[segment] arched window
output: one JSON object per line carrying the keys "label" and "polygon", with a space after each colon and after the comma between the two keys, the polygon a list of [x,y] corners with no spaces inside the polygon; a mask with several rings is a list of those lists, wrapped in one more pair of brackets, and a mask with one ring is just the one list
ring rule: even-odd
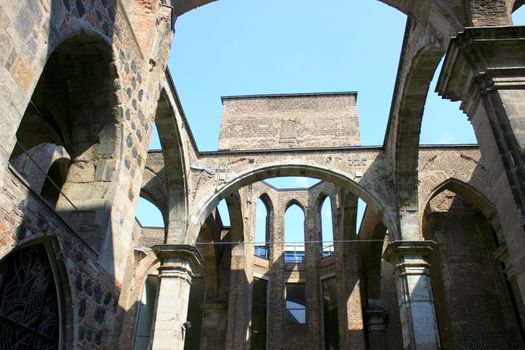
{"label": "arched window", "polygon": [[264,201],[259,198],[256,202],[256,218],[254,246],[255,256],[257,256],[266,259],[268,258],[268,250],[269,220],[269,214],[268,209]]}
{"label": "arched window", "polygon": [[6,257],[0,264],[0,349],[59,349],[60,319],[58,296],[52,269],[45,248],[41,245],[34,245],[15,252]]}
{"label": "arched window", "polygon": [[321,257],[327,257],[333,255],[334,249],[334,239],[333,230],[332,213],[331,200],[328,195],[323,201],[320,210],[321,232]]}
{"label": "arched window", "polygon": [[292,204],[287,209],[285,213],[285,227],[284,234],[285,250],[284,259],[286,263],[303,263],[305,255],[305,247],[304,242],[305,238],[304,229],[304,211],[296,204]]}

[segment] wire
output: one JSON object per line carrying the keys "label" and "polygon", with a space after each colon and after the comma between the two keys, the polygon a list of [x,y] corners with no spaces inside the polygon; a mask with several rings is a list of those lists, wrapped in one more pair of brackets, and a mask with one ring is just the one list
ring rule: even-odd
{"label": "wire", "polygon": [[222,242],[224,241],[201,242],[196,242],[196,245],[236,245],[240,244],[249,245],[256,245],[261,246],[268,245],[272,245],[284,243],[285,246],[294,246],[310,244],[331,244],[329,245],[338,244],[359,243],[382,242],[386,241],[383,239],[358,239],[354,240],[347,240],[325,241],[315,241],[293,242],[254,242],[234,241]]}

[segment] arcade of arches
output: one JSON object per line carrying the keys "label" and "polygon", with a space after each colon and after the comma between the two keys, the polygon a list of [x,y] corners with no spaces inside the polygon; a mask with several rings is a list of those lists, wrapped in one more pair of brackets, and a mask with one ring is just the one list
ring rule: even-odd
{"label": "arcade of arches", "polygon": [[[1,41],[0,100],[0,288],[0,349],[434,349],[525,348],[525,27],[513,26],[511,15],[524,1],[512,0],[446,1],[438,0],[380,0],[407,15],[407,24],[384,144],[376,147],[360,146],[355,92],[224,97],[219,151],[202,153],[197,147],[166,66],[177,18],[211,0],[52,0],[21,2],[2,0],[0,4]],[[430,82],[441,57],[445,57],[436,90],[443,98],[459,102],[473,126],[479,145],[419,146],[419,129]],[[139,196],[153,203],[163,216],[164,228],[144,227],[134,217]],[[283,176],[313,177],[321,181],[307,188],[277,189],[263,180]],[[286,210],[299,210],[304,219],[299,242],[291,243],[284,235]],[[148,152],[148,140],[155,124],[163,150]],[[256,234],[256,202],[264,206],[263,234]],[[322,230],[321,209],[328,202],[332,233]],[[221,199],[228,205],[229,226],[216,208]],[[367,203],[360,226],[356,222],[358,199]]]}

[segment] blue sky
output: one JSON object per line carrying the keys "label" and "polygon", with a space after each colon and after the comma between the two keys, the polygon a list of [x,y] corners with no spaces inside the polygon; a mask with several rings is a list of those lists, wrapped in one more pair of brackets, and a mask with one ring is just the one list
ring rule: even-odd
{"label": "blue sky", "polygon": [[[188,120],[200,150],[216,150],[220,126],[221,96],[259,94],[346,91],[358,91],[357,107],[363,145],[382,145],[392,96],[406,20],[402,13],[375,0],[350,1],[346,0],[220,0],[184,14],[177,20],[175,36],[169,58],[169,67]],[[421,133],[421,143],[428,144],[457,143],[476,143],[472,128],[465,115],[459,111],[459,105],[442,99],[434,93],[435,78],[427,99]],[[158,225],[159,220],[140,201],[137,216],[144,225]],[[295,179],[272,183],[280,186],[305,185],[305,179]],[[522,7],[514,16],[515,23],[525,23],[525,11]],[[150,148],[160,148],[157,135],[153,135]]]}

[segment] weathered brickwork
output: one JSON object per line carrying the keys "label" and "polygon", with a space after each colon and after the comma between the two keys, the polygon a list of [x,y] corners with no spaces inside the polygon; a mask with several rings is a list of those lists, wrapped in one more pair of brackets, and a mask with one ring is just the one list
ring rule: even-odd
{"label": "weathered brickwork", "polygon": [[357,93],[332,94],[278,95],[236,97],[222,97],[223,112],[219,145],[219,150],[235,150],[295,148],[343,147],[360,144],[356,105]]}

